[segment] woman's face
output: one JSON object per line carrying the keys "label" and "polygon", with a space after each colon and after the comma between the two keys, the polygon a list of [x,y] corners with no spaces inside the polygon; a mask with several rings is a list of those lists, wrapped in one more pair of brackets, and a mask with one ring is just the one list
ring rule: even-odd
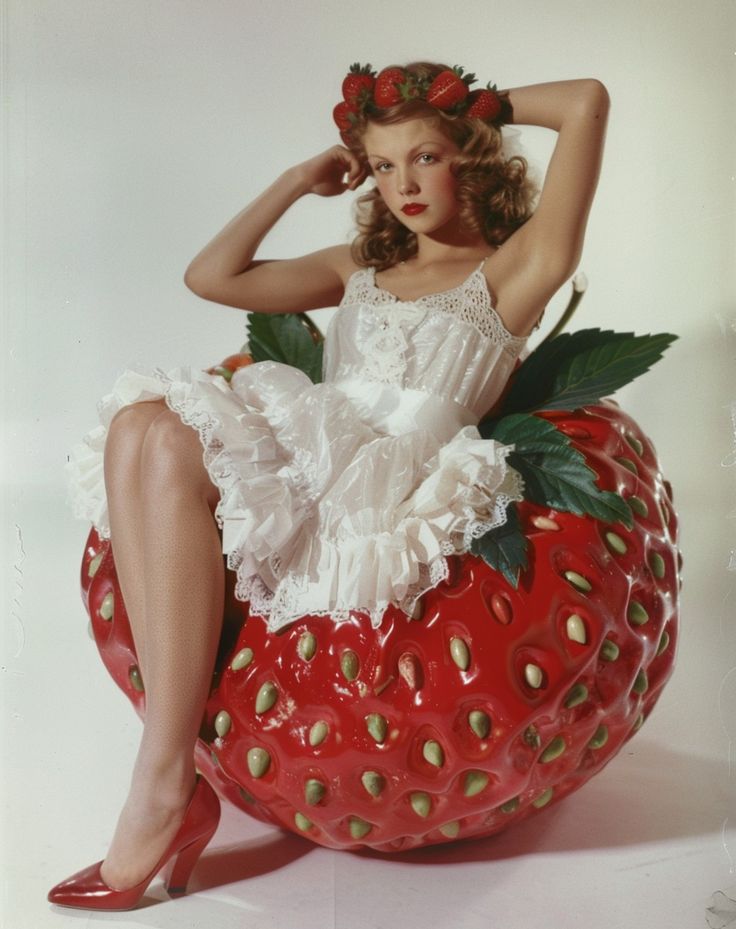
{"label": "woman's face", "polygon": [[387,207],[400,222],[417,234],[429,235],[441,231],[450,232],[458,229],[457,219],[459,207],[456,197],[457,180],[451,170],[451,162],[460,150],[440,129],[435,118],[415,118],[389,125],[370,124],[363,136],[363,143],[378,190]]}

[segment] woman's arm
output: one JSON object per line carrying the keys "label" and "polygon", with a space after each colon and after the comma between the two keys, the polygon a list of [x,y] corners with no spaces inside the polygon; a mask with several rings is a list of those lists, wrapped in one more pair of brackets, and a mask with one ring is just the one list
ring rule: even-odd
{"label": "woman's arm", "polygon": [[356,157],[343,146],[335,146],[325,152],[284,172],[272,185],[229,222],[194,258],[186,270],[184,280],[189,288],[203,298],[227,305],[254,311],[279,313],[298,312],[337,303],[342,295],[344,278],[350,269],[349,246],[328,248],[294,259],[275,261],[253,261],[256,251],[263,238],[290,206],[307,193],[332,196],[357,187],[364,179]]}
{"label": "woman's arm", "polygon": [[513,123],[543,126],[557,131],[558,137],[546,174],[538,204],[533,215],[508,241],[516,267],[524,271],[508,281],[506,320],[520,331],[527,331],[554,292],[575,272],[581,257],[586,226],[600,172],[610,100],[605,86],[596,79],[581,79],[524,86],[506,91],[513,113]]}

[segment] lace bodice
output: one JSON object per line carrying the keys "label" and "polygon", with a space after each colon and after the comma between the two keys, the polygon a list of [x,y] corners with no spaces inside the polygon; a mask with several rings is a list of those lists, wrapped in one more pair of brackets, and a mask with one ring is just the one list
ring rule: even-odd
{"label": "lace bodice", "polygon": [[515,336],[508,331],[494,307],[481,266],[456,288],[404,302],[375,283],[375,268],[360,269],[350,277],[341,303],[327,330],[324,350],[323,379],[338,386],[349,384],[354,395],[357,383],[364,385],[363,398],[370,394],[370,383],[384,385],[443,401],[458,407],[459,422],[476,422],[491,408],[503,389],[516,360],[527,342],[528,336]]}
{"label": "lace bodice", "polygon": [[[472,325],[488,338],[513,351],[517,345],[523,346],[528,336],[515,336],[508,331],[493,306],[485,276],[480,265],[457,287],[437,293],[425,295],[411,302],[418,305],[429,304],[435,311],[448,313]],[[406,304],[390,292],[380,287],[375,280],[376,269],[372,267],[355,272],[349,279],[341,305],[352,302]]]}

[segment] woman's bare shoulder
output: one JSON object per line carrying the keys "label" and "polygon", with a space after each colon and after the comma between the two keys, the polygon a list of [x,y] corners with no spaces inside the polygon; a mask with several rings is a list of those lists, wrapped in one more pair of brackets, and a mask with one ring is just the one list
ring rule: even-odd
{"label": "woman's bare shoulder", "polygon": [[339,275],[345,285],[351,276],[362,267],[357,264],[353,257],[351,246],[347,244],[335,246],[325,251],[325,257],[332,262],[334,269]]}

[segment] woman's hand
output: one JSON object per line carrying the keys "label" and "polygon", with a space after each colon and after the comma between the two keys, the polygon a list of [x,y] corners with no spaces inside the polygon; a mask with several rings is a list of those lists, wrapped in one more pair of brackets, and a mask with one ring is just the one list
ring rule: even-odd
{"label": "woman's hand", "polygon": [[365,181],[367,173],[353,152],[341,145],[336,145],[322,153],[298,165],[293,169],[299,176],[306,192],[328,197],[341,194],[347,190],[354,190]]}

